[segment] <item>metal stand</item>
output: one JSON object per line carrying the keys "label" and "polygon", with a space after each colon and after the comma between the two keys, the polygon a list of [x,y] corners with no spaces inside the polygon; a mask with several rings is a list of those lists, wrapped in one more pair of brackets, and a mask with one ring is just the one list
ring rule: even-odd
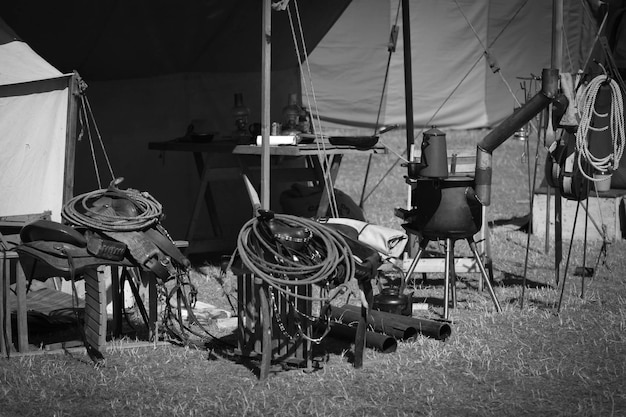
{"label": "metal stand", "polygon": [[[295,367],[311,368],[312,364],[312,352],[310,342],[305,338],[296,336],[300,331],[310,338],[312,331],[312,324],[308,318],[311,314],[311,302],[306,300],[296,300],[292,303],[280,296],[274,296],[275,291],[260,279],[249,273],[237,274],[238,288],[238,353],[247,358],[260,360],[258,371],[260,380],[266,379],[270,373],[272,362],[288,364]],[[302,295],[310,295],[312,286],[304,286],[298,289]]]}
{"label": "metal stand", "polygon": [[[445,253],[446,259],[444,273],[445,273],[444,286],[444,305],[443,316],[446,321],[449,317],[449,306],[451,300],[453,308],[456,308],[456,276],[454,266],[454,249],[455,239],[450,238],[446,238],[446,246]],[[472,237],[466,238],[478,266],[479,266],[481,277],[488,290],[497,312],[503,312],[494,291],[490,280],[477,248],[476,243]],[[416,267],[426,247],[431,239],[423,238],[420,242],[419,249],[408,270],[405,277],[405,283],[410,278]]]}

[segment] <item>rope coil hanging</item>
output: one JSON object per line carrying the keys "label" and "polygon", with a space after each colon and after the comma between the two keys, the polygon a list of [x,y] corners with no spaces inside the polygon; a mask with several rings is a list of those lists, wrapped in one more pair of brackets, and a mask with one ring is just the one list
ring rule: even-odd
{"label": "rope coil hanging", "polygon": [[[607,173],[611,176],[613,171],[617,170],[626,144],[626,133],[624,123],[624,106],[622,92],[617,82],[605,74],[594,77],[585,88],[578,101],[578,107],[581,111],[580,120],[576,135],[576,149],[578,153],[577,163],[582,175],[590,181],[601,181],[605,178],[594,178],[592,173],[586,173],[583,167],[583,159],[597,172]],[[588,137],[590,131],[605,130],[609,128],[613,147],[611,153],[604,157],[597,157],[590,152]],[[600,114],[595,111],[596,100],[601,87],[608,83],[611,93],[611,105],[609,114]],[[602,129],[598,129],[591,125],[594,116],[603,118],[610,117],[609,125]]]}

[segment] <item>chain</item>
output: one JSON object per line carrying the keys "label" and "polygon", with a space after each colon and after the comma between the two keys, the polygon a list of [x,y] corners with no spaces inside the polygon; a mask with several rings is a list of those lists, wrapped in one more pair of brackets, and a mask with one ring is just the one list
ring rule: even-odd
{"label": "chain", "polygon": [[[275,298],[273,289],[269,288],[270,300],[274,313],[274,317],[277,324],[282,334],[286,337],[292,342],[296,339],[298,335],[294,336],[288,333],[280,317],[280,313],[278,310],[277,304]],[[302,335],[301,329],[298,323],[298,328],[300,332],[300,335]]]}

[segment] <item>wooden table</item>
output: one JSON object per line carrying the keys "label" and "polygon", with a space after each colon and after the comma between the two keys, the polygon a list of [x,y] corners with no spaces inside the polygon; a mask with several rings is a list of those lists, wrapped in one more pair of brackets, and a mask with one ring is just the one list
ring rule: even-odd
{"label": "wooden table", "polygon": [[[200,182],[185,238],[190,244],[190,252],[199,251],[210,252],[233,248],[225,248],[225,241],[216,207],[216,200],[211,188],[211,182],[228,181],[240,181],[243,185],[241,174],[245,172],[255,183],[260,177],[261,168],[260,166],[261,146],[251,145],[237,145],[234,141],[222,140],[203,142],[183,138],[162,142],[152,142],[148,145],[150,150],[189,152],[193,154]],[[343,155],[352,154],[386,153],[386,148],[379,145],[363,151],[351,146],[333,146],[326,142],[319,144],[315,143],[294,145],[270,145],[271,169],[272,182],[311,182],[317,185],[325,185],[323,173],[327,171],[333,184],[337,176]],[[194,234],[204,204],[206,208],[211,226],[211,238],[204,242],[194,241]],[[210,166],[210,154],[235,156],[236,162],[233,166],[223,167]],[[328,193],[323,192],[317,213],[321,217],[325,216],[329,205]],[[281,163],[287,161],[303,160],[299,166]]]}
{"label": "wooden table", "polygon": [[[351,146],[335,146],[325,141],[320,143],[315,143],[292,145],[273,145],[269,147],[270,157],[274,159],[283,158],[306,158],[306,165],[301,168],[288,168],[282,171],[272,168],[270,176],[280,178],[286,181],[310,181],[319,186],[323,189],[317,211],[317,217],[325,217],[329,206],[329,201],[326,182],[324,176],[325,171],[331,184],[335,183],[343,156],[347,154],[385,154],[387,149],[380,145],[367,149],[362,150]],[[237,145],[232,152],[239,155],[252,155],[260,157],[262,152],[262,147],[255,145]]]}
{"label": "wooden table", "polygon": [[237,166],[229,167],[212,167],[209,162],[209,154],[226,154],[231,155],[236,144],[230,141],[221,141],[209,142],[195,141],[184,138],[161,142],[150,142],[148,148],[152,150],[186,152],[192,152],[200,182],[193,209],[186,232],[185,239],[192,246],[198,243],[194,238],[194,233],[204,204],[208,213],[210,229],[210,238],[200,244],[203,251],[217,251],[227,249],[223,238],[223,234],[216,208],[214,194],[211,189],[210,183],[214,181],[236,180],[240,178],[241,169]]}

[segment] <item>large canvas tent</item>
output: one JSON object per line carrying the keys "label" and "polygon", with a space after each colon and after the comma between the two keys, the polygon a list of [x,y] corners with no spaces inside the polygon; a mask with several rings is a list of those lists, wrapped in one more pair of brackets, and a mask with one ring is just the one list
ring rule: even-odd
{"label": "large canvas tent", "polygon": [[[207,130],[228,134],[233,127],[231,114],[234,93],[243,93],[253,121],[261,120],[261,2],[253,0],[167,2],[142,0],[130,2],[102,1],[87,2],[33,0],[0,4],[0,16],[41,56],[63,72],[78,71],[88,85],[87,94],[116,175],[125,177],[124,186],[150,191],[166,208],[166,227],[176,236],[183,236],[198,187],[198,179],[189,154],[148,151],[148,142],[169,140],[183,135],[191,121],[200,119]],[[517,77],[537,73],[550,64],[551,1],[539,0],[410,0],[413,59],[414,113],[416,125],[431,123],[443,128],[490,127],[512,112],[515,103],[501,75],[519,95]],[[389,33],[396,16],[398,0],[298,0],[318,109],[329,129],[371,125],[375,122],[384,81]],[[273,12],[272,17],[272,117],[277,119],[289,93],[303,90],[287,12]],[[594,33],[581,0],[566,0],[567,56],[571,56],[572,70],[576,70]],[[397,51],[392,57],[381,122],[404,124],[404,84],[400,36]],[[84,136],[77,146],[75,193],[98,188],[90,149]],[[226,215],[236,216],[238,201],[246,200],[245,190],[234,191],[232,184],[217,184],[216,193],[224,195]],[[502,71],[494,75],[483,55],[486,44]],[[239,209],[243,216],[250,216],[248,206]],[[445,102],[435,118],[431,116]]]}

